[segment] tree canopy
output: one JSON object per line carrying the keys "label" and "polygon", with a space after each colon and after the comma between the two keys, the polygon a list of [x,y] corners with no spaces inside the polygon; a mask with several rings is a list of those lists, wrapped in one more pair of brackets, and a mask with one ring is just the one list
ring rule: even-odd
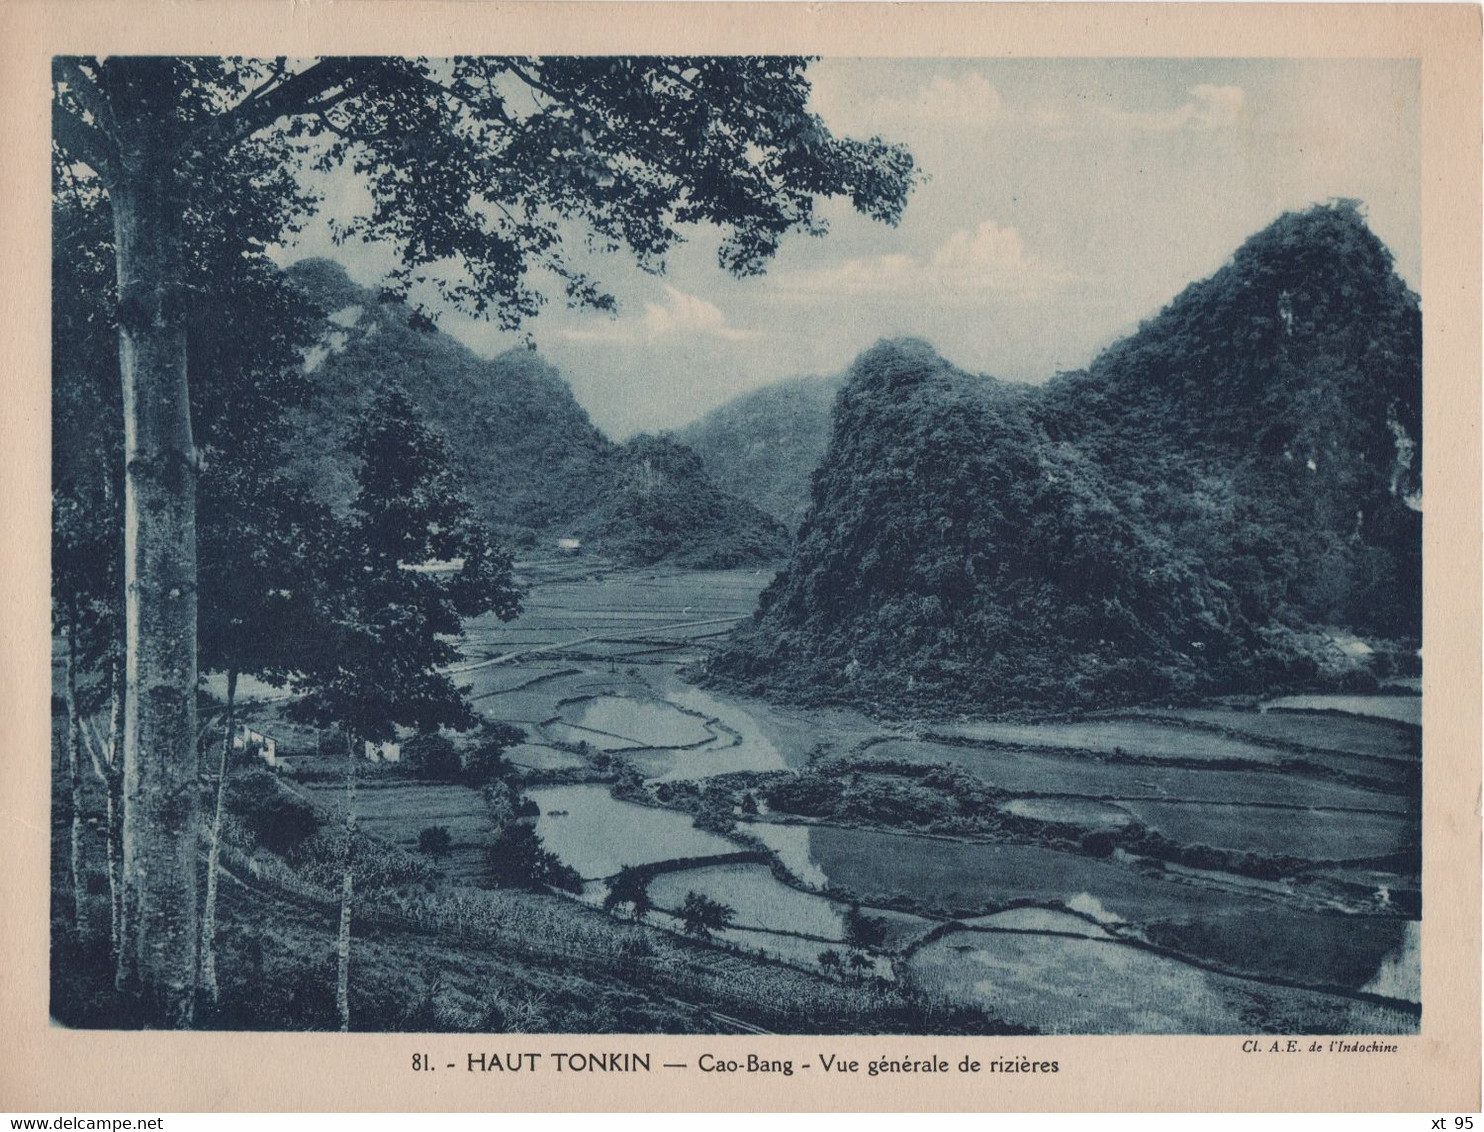
{"label": "tree canopy", "polygon": [[[759,272],[789,233],[823,233],[816,199],[842,196],[868,217],[895,223],[916,177],[912,158],[900,145],[835,138],[808,107],[807,59],[767,57],[325,58],[304,61],[231,57],[56,57],[53,61],[53,154],[58,170],[106,198],[113,239],[98,261],[113,266],[122,419],[123,506],[132,521],[121,568],[128,679],[123,727],[125,943],[120,952],[121,981],[138,990],[141,1017],[173,1027],[192,1023],[199,918],[192,861],[196,836],[197,503],[205,420],[193,391],[192,362],[218,339],[194,334],[201,267],[226,254],[234,271],[262,268],[265,249],[292,233],[314,204],[302,172],[347,167],[367,184],[373,204],[342,236],[389,243],[398,258],[386,289],[401,296],[427,281],[443,302],[514,327],[541,307],[548,277],[570,303],[611,309],[614,299],[568,252],[566,223],[577,222],[585,246],[596,251],[631,250],[642,266],[658,271],[688,224],[721,226],[720,266],[739,275]],[[279,321],[242,321],[220,329],[271,334]],[[491,553],[469,548],[476,565]]]}
{"label": "tree canopy", "polygon": [[304,698],[292,706],[295,714],[342,726],[359,739],[387,741],[403,726],[430,733],[444,726],[465,731],[477,721],[463,694],[443,669],[455,659],[464,618],[490,612],[507,621],[520,612],[519,591],[512,578],[510,556],[493,545],[456,486],[442,439],[428,428],[404,393],[393,387],[376,396],[353,430],[352,450],[359,462],[357,499],[332,568],[341,581],[333,598],[332,624],[301,682]]}

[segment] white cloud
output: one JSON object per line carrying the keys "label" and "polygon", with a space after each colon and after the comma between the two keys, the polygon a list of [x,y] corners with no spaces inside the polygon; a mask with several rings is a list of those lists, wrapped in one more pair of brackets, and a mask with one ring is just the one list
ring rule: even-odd
{"label": "white cloud", "polygon": [[629,343],[650,343],[681,337],[708,337],[729,341],[739,341],[752,337],[752,332],[730,326],[721,310],[715,304],[666,284],[664,302],[646,301],[643,312],[636,318],[614,320],[596,327],[564,329],[561,336],[574,341]]}
{"label": "white cloud", "polygon": [[1221,86],[1203,83],[1190,88],[1188,101],[1170,110],[1147,112],[1102,108],[1103,121],[1122,128],[1157,133],[1168,133],[1184,129],[1213,130],[1235,126],[1240,119],[1245,105],[1245,94],[1242,88],[1235,86]]}
{"label": "white cloud", "polygon": [[879,100],[878,105],[888,116],[943,120],[971,119],[981,121],[997,116],[1002,106],[1002,99],[998,89],[980,74],[971,73],[955,79],[937,75],[913,97]]}
{"label": "white cloud", "polygon": [[1071,277],[1028,252],[1017,229],[986,219],[972,229],[959,230],[947,238],[927,258],[899,253],[849,259],[835,266],[777,276],[777,280],[784,290],[798,295],[941,294],[948,299],[981,297],[989,294],[1012,295],[1039,294]]}
{"label": "white cloud", "polygon": [[816,106],[832,128],[846,133],[899,132],[918,126],[941,126],[972,123],[981,124],[999,116],[1002,109],[1002,98],[997,88],[980,74],[970,72],[958,77],[936,76],[913,90],[861,98],[852,91],[816,87]]}

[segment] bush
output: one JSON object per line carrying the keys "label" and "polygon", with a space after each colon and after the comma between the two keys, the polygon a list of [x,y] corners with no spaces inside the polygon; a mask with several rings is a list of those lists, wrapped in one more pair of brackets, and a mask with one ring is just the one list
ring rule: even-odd
{"label": "bush", "polygon": [[418,848],[421,853],[437,858],[446,857],[452,846],[452,835],[446,827],[439,825],[426,827],[420,831],[418,838]]}
{"label": "bush", "polygon": [[406,759],[421,777],[436,780],[452,780],[461,777],[461,767],[459,755],[451,739],[439,732],[418,735],[408,740],[403,749]]}
{"label": "bush", "polygon": [[537,891],[552,888],[576,893],[581,891],[582,879],[577,872],[544,847],[533,826],[525,821],[514,821],[504,826],[486,853],[491,877],[497,885]]}
{"label": "bush", "polygon": [[471,785],[477,786],[508,778],[511,773],[511,766],[504,758],[504,751],[525,740],[525,734],[521,729],[505,723],[488,723],[480,730],[474,742],[459,753],[458,757],[460,774]]}
{"label": "bush", "polygon": [[856,948],[879,948],[886,942],[887,924],[885,920],[864,914],[858,904],[850,907],[845,914],[843,922],[846,941]]}
{"label": "bush", "polygon": [[321,824],[319,812],[311,802],[296,795],[270,772],[256,770],[240,774],[229,781],[227,797],[228,808],[259,845],[280,855],[290,853],[319,831]]}
{"label": "bush", "polygon": [[648,891],[648,877],[634,866],[626,865],[609,881],[603,904],[604,910],[612,912],[625,903],[630,906],[633,920],[643,920],[653,906]]}
{"label": "bush", "polygon": [[714,932],[724,930],[732,924],[735,914],[731,907],[692,889],[687,894],[679,914],[686,934],[701,939],[709,939]]}

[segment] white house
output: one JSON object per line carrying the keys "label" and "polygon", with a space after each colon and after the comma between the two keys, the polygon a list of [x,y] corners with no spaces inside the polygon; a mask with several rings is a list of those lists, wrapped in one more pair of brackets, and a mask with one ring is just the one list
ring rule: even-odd
{"label": "white house", "polygon": [[401,742],[393,741],[382,743],[375,743],[367,740],[364,745],[365,758],[370,762],[374,763],[379,762],[396,763],[400,761],[401,753]]}
{"label": "white house", "polygon": [[240,725],[233,737],[232,744],[234,750],[242,751],[255,750],[264,760],[269,767],[276,767],[287,764],[277,756],[275,739],[244,725]]}

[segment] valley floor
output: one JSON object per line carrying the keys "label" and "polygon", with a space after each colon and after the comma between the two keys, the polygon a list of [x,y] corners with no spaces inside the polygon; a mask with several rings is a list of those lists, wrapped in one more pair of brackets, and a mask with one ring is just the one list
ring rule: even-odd
{"label": "valley floor", "polygon": [[[435,892],[368,910],[357,943],[359,1024],[369,1028],[709,1032],[739,1028],[791,1032],[1411,1033],[1420,1021],[1420,697],[1402,688],[1387,695],[1151,709],[1055,723],[885,722],[848,709],[784,709],[696,685],[711,643],[749,615],[770,572],[616,571],[581,557],[522,566],[533,586],[521,619],[471,621],[459,672],[481,714],[527,732],[506,757],[519,768],[544,844],[582,877],[582,891],[568,898],[491,890],[483,863],[490,823],[477,790],[367,763],[357,805],[364,831],[415,853],[420,830],[437,823],[454,836]],[[309,889],[292,890],[243,861],[228,870],[226,947],[264,966],[328,962],[334,906]],[[315,753],[315,737],[281,722],[281,700],[266,692],[247,710],[254,726],[279,738],[283,780],[332,811],[339,803],[339,760]],[[643,926],[601,909],[611,881],[626,865],[641,870],[653,908]],[[683,938],[678,911],[693,892],[732,908],[734,921],[707,943]]]}

